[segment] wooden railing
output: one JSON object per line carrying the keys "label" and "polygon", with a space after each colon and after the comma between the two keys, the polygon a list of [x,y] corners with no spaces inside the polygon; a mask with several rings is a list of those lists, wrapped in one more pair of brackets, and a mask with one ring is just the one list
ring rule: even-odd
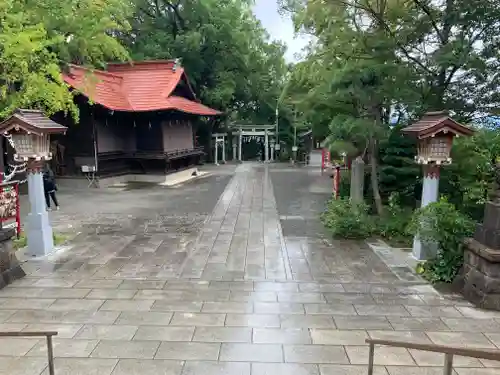
{"label": "wooden railing", "polygon": [[429,344],[425,344],[409,342],[397,341],[378,339],[366,339],[366,343],[369,344],[368,375],[373,375],[374,367],[374,363],[375,345],[389,346],[410,349],[440,353],[444,353],[444,375],[451,375],[453,366],[453,356],[456,355],[481,359],[500,361],[500,350],[493,350],[471,349],[461,347],[457,347]]}
{"label": "wooden railing", "polygon": [[59,333],[55,331],[40,331],[38,332],[0,332],[0,337],[46,337],[47,347],[48,363],[49,375],[55,375],[54,368],[53,342],[51,339]]}

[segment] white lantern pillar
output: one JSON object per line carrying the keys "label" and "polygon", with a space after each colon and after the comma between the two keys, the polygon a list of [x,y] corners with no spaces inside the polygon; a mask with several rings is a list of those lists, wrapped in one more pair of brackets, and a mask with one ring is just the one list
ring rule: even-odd
{"label": "white lantern pillar", "polygon": [[44,160],[36,160],[30,158],[27,163],[27,172],[28,194],[30,205],[30,212],[27,217],[27,238],[28,254],[32,256],[43,256],[52,252],[54,247],[52,226],[50,224],[46,206],[42,174]]}
{"label": "white lantern pillar", "polygon": [[[446,111],[438,111],[436,112],[428,112],[418,121],[402,129],[402,132],[413,136],[417,139],[418,153],[416,159],[417,162],[424,165],[424,175],[421,206],[424,207],[438,200],[439,192],[439,169],[441,165],[451,164],[450,154],[454,137],[463,136],[472,136],[475,131],[451,119]],[[437,247],[432,244],[426,244],[424,249],[417,233],[414,239],[413,246],[413,256],[418,260],[424,260],[432,258],[436,255]],[[421,222],[420,226],[430,225],[429,223]]]}
{"label": "white lantern pillar", "polygon": [[[424,177],[422,191],[421,206],[422,208],[434,202],[437,202],[439,197],[439,185],[440,169],[439,165],[433,164],[428,164],[423,166]],[[432,254],[435,250],[431,243],[427,246],[432,248],[426,248],[422,243],[417,233],[414,238],[412,253],[414,258],[418,260],[425,260],[433,257],[436,254]],[[424,222],[422,225],[426,225]]]}
{"label": "white lantern pillar", "polygon": [[272,140],[270,144],[270,161],[273,162],[274,160],[274,142],[276,141]]}

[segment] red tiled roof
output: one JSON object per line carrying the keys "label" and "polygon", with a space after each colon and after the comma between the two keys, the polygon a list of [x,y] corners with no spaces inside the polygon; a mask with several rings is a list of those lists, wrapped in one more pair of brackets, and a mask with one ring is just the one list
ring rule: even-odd
{"label": "red tiled roof", "polygon": [[[162,110],[175,110],[187,113],[207,116],[220,115],[221,112],[210,108],[198,102],[188,82],[183,68],[179,66],[175,67],[175,61],[148,61],[131,64],[125,63],[108,65],[107,71],[93,70],[74,65],[70,65],[70,72],[63,75],[64,81],[71,86],[93,101],[111,110],[140,112]],[[186,98],[170,95],[184,77],[186,81],[193,100]]]}

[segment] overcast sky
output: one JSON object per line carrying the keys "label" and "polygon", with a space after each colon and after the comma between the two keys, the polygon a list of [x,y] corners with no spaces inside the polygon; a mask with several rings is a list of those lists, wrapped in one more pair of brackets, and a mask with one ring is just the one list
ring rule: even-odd
{"label": "overcast sky", "polygon": [[285,16],[278,15],[278,11],[277,0],[256,0],[256,3],[254,7],[254,12],[257,17],[270,34],[272,39],[283,41],[288,47],[286,56],[287,61],[296,61],[295,54],[300,52],[303,47],[307,44],[307,39],[299,36],[295,38],[293,26],[291,19]]}

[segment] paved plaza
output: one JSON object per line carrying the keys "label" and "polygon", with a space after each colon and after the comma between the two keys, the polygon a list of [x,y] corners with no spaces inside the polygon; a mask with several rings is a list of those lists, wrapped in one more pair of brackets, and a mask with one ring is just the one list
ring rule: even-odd
{"label": "paved plaza", "polygon": [[[24,267],[29,276],[0,291],[0,331],[58,330],[59,334],[55,341],[56,375],[359,375],[367,373],[368,350],[364,339],[371,337],[489,349],[500,348],[500,313],[477,310],[457,296],[440,294],[407,269],[395,271],[364,243],[333,240],[326,235],[318,218],[331,190],[331,180],[310,168],[245,163],[237,166],[222,166],[207,177],[173,188],[139,186],[124,190],[83,191],[78,199],[61,191],[62,211],[50,213],[55,227],[79,233],[71,243],[45,259],[27,260]],[[48,375],[45,341],[31,338],[0,338],[1,373],[12,375]],[[398,348],[376,348],[376,375],[427,375],[442,374],[443,355]],[[500,375],[500,362],[457,357],[455,370],[458,375]]]}

